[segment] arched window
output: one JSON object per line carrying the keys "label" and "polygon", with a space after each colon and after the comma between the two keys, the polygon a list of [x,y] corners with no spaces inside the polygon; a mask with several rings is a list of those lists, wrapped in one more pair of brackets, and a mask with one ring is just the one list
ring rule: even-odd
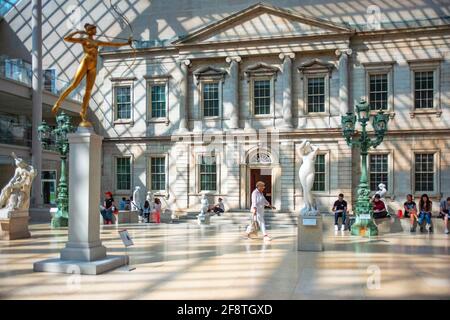
{"label": "arched window", "polygon": [[270,154],[266,152],[261,152],[259,151],[249,156],[248,163],[249,164],[270,164],[272,163],[272,159]]}

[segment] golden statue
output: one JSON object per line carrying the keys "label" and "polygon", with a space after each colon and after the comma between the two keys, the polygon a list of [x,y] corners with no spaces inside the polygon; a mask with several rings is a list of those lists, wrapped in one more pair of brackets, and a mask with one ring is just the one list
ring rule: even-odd
{"label": "golden statue", "polygon": [[[132,40],[131,36],[127,42],[106,42],[93,39],[96,34],[97,30],[95,25],[89,24],[88,23],[84,25],[85,31],[73,31],[63,38],[66,42],[79,43],[83,46],[84,55],[73,80],[69,87],[63,92],[56,102],[52,109],[52,113],[56,114],[60,107],[61,102],[78,86],[82,79],[86,76],[86,88],[83,100],[80,114],[82,121],[78,126],[85,127],[91,127],[92,125],[87,119],[87,109],[96,77],[96,72],[98,49],[101,46],[118,47],[132,44]],[[87,37],[74,38],[75,34],[87,35]]]}

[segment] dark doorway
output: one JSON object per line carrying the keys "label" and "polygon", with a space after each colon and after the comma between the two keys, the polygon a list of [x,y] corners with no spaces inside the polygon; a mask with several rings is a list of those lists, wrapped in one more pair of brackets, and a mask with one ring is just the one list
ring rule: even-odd
{"label": "dark doorway", "polygon": [[[265,187],[264,194],[267,200],[271,203],[272,203],[272,194],[271,189],[272,185],[271,178],[271,170],[270,168],[268,169],[250,169],[250,185],[249,196],[253,192],[256,187],[256,182],[261,181],[265,183]],[[250,198],[250,202],[251,204],[251,200]]]}

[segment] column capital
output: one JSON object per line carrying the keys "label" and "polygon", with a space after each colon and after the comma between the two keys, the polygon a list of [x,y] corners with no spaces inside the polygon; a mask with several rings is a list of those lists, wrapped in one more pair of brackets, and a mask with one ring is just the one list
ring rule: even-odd
{"label": "column capital", "polygon": [[227,58],[225,59],[227,63],[231,63],[233,61],[239,62],[238,63],[242,61],[242,58],[239,56],[227,56],[229,57],[225,57]]}
{"label": "column capital", "polygon": [[181,63],[187,66],[190,66],[191,62],[191,60],[187,59],[185,59],[181,61]]}
{"label": "column capital", "polygon": [[350,56],[352,53],[352,49],[348,48],[346,49],[336,49],[335,52],[336,56],[339,57],[343,56],[343,54],[347,54],[345,55]]}
{"label": "column capital", "polygon": [[294,59],[295,57],[295,53],[293,52],[283,52],[279,54],[279,57],[282,61],[283,60],[286,58]]}

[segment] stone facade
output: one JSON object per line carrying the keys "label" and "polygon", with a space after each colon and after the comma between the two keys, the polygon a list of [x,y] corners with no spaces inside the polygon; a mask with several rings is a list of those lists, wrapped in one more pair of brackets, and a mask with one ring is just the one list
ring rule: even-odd
{"label": "stone facade", "polygon": [[[154,190],[174,211],[195,210],[199,208],[201,193],[199,156],[213,151],[216,157],[216,190],[207,192],[210,204],[222,197],[228,210],[248,209],[254,169],[262,169],[259,173],[271,177],[270,196],[273,204],[281,211],[298,211],[302,205],[302,193],[298,177],[299,161],[295,151],[299,142],[307,138],[320,147],[325,169],[322,188],[315,193],[320,211],[328,211],[339,192],[343,192],[351,204],[359,178],[359,154],[346,145],[340,130],[341,115],[351,110],[361,97],[369,99],[369,80],[372,74],[383,74],[387,82],[387,111],[390,115],[389,132],[384,141],[372,154],[387,155],[383,180],[387,177],[389,208],[393,211],[399,209],[407,193],[418,195],[426,191],[435,200],[450,195],[450,166],[448,154],[450,70],[449,52],[450,38],[448,26],[416,29],[367,31],[358,31],[343,25],[266,5],[258,4],[190,34],[166,47],[138,50],[134,60],[131,51],[103,52],[103,68],[99,72],[100,89],[96,96],[101,102],[94,113],[101,125],[98,129],[105,138],[103,146],[103,190],[111,190],[117,194],[129,196],[134,184],[151,191],[151,156],[165,156],[165,190]],[[433,109],[414,109],[414,71],[433,72]],[[416,153],[432,154],[433,169],[430,174],[433,186],[425,190],[416,190]],[[308,112],[308,79],[318,76],[324,79],[325,92],[322,112]],[[117,106],[114,102],[116,86],[131,86],[131,117],[126,120],[116,119]],[[254,80],[268,79],[270,94],[267,115],[255,115]],[[162,118],[152,118],[150,86],[154,83],[164,83],[167,115]],[[208,117],[204,115],[204,82],[218,82],[218,115]],[[117,189],[117,167],[115,157],[132,157],[130,190]],[[251,161],[258,154],[270,156],[270,163]],[[135,61],[132,71],[127,65]]]}

